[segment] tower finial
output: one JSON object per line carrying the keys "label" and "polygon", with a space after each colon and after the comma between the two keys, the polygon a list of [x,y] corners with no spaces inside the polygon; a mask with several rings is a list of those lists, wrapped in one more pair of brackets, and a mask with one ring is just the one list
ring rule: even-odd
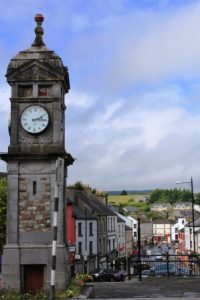
{"label": "tower finial", "polygon": [[37,26],[35,28],[35,32],[36,34],[35,39],[32,45],[33,46],[42,47],[40,46],[45,46],[45,42],[44,44],[42,36],[44,32],[43,33],[42,23],[44,19],[43,15],[41,14],[36,14],[34,20],[35,18],[35,20],[37,24]]}

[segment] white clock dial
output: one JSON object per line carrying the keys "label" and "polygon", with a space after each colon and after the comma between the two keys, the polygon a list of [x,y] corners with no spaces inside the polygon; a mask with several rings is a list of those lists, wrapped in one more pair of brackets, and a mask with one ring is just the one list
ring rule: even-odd
{"label": "white clock dial", "polygon": [[33,105],[28,107],[22,112],[21,117],[21,124],[24,129],[28,132],[32,134],[35,134],[40,133],[44,131],[48,125],[49,121],[49,116],[47,111],[42,107],[38,105]]}

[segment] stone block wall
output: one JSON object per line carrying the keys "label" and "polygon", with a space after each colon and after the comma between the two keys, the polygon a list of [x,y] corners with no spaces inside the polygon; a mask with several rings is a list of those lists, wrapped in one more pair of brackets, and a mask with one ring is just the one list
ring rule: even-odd
{"label": "stone block wall", "polygon": [[51,206],[50,208],[51,200],[51,184],[49,175],[35,178],[38,186],[38,191],[36,195],[32,195],[32,193],[30,189],[31,185],[32,178],[25,176],[20,176],[19,181],[19,231],[24,232],[46,232],[50,230],[51,222]]}

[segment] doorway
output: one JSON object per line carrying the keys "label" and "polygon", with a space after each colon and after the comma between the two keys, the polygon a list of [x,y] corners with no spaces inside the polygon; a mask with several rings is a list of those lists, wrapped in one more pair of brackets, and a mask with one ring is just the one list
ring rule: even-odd
{"label": "doorway", "polygon": [[25,265],[24,268],[24,292],[27,293],[35,294],[44,287],[44,265]]}

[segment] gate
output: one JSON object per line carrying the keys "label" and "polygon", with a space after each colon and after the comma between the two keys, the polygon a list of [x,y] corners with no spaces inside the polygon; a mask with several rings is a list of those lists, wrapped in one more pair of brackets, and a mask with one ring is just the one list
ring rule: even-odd
{"label": "gate", "polygon": [[144,276],[200,276],[200,260],[198,255],[172,255],[166,254],[158,256],[156,255],[148,255],[140,257],[138,256],[130,256],[128,259],[128,278],[130,279],[134,276],[139,276],[139,280]]}
{"label": "gate", "polygon": [[44,266],[42,265],[25,265],[24,268],[24,292],[27,293],[35,294],[41,289],[44,287]]}

